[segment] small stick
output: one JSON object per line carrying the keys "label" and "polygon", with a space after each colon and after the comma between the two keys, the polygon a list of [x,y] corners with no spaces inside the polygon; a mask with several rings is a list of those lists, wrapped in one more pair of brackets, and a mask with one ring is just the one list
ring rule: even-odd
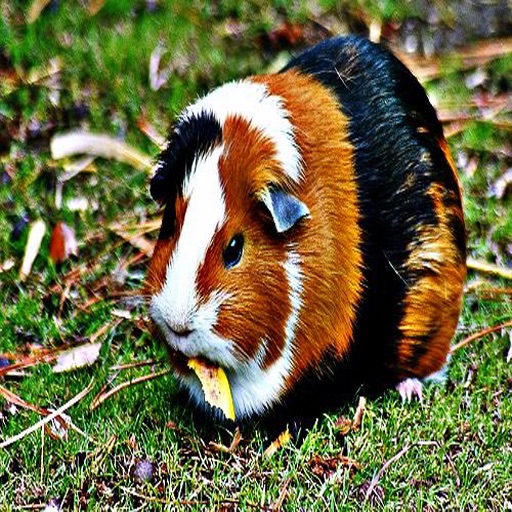
{"label": "small stick", "polygon": [[466,262],[468,268],[477,271],[477,272],[495,275],[502,277],[506,279],[512,280],[512,268],[503,267],[484,261],[468,257]]}
{"label": "small stick", "polygon": [[359,399],[358,405],[356,410],[354,416],[352,423],[352,428],[353,430],[357,430],[360,428],[364,411],[365,411],[366,403],[366,399],[363,395]]}
{"label": "small stick", "polygon": [[486,335],[500,330],[504,328],[512,326],[512,320],[506,322],[499,325],[487,328],[481,331],[471,335],[467,337],[458,343],[452,346],[449,353],[453,353],[461,348],[482,337],[486,336]]}
{"label": "small stick", "polygon": [[31,367],[41,363],[47,363],[51,362],[57,358],[61,349],[58,350],[45,352],[41,355],[26,358],[24,361],[18,363],[14,363],[10,365],[0,368],[0,377],[6,375],[15,370],[19,370],[25,368]]}
{"label": "small stick", "polygon": [[485,298],[492,298],[501,295],[512,295],[512,288],[503,288],[492,286],[488,286],[488,283],[484,281],[478,281],[468,284],[465,288],[464,292],[466,295],[473,294]]}
{"label": "small stick", "polygon": [[[17,395],[0,385],[0,395],[4,397],[4,399],[14,404],[37,413],[43,416],[51,415],[51,411],[45,408],[41,408],[33,405],[27,402]],[[64,428],[69,428],[73,430],[81,435],[93,443],[97,444],[97,442],[89,436],[72,422],[65,419],[59,415],[56,419],[61,425]]]}
{"label": "small stick", "polygon": [[383,465],[376,475],[372,480],[365,494],[366,501],[371,495],[379,481],[385,471],[390,465],[401,457],[406,453],[412,448],[416,446],[430,446],[434,445],[439,447],[439,443],[436,441],[419,441],[412,444],[407,444],[396,454],[383,464]]}
{"label": "small stick", "polygon": [[114,321],[109,321],[94,333],[90,336],[90,342],[92,343],[96,342],[96,340],[108,331],[110,331],[116,328],[122,322],[123,318],[118,318]]}
{"label": "small stick", "polygon": [[146,361],[142,361],[123,364],[119,365],[115,365],[109,368],[112,371],[120,371],[129,369],[142,367],[149,366],[154,366],[164,364],[168,361],[164,360],[148,360]]}
{"label": "small stick", "polygon": [[86,388],[85,388],[62,406],[52,413],[18,434],[0,443],[0,448],[4,448],[20,440],[26,436],[37,430],[59,416],[64,412],[82,399],[92,390],[94,382],[94,377]]}
{"label": "small stick", "polygon": [[290,483],[291,479],[289,476],[283,483],[279,492],[279,494],[277,500],[272,504],[271,509],[274,510],[280,510],[285,500],[288,495],[288,487]]}
{"label": "small stick", "polygon": [[92,401],[90,406],[90,410],[94,410],[106,400],[115,394],[129,386],[138,384],[157,378],[166,374],[170,372],[170,369],[166,369],[162,371],[154,374],[145,375],[134,379],[124,382],[107,392],[101,395],[99,395]]}
{"label": "small stick", "polygon": [[237,427],[234,433],[233,438],[231,442],[229,447],[222,444],[216,443],[211,440],[208,446],[214,450],[218,452],[232,454],[235,452],[239,444],[242,439],[241,433],[239,427]]}
{"label": "small stick", "polygon": [[0,384],[0,395],[7,401],[13,404],[31,411],[43,416],[50,414],[50,412],[45,408],[40,408],[27,402],[17,395],[4,387]]}
{"label": "small stick", "polygon": [[40,480],[41,484],[43,483],[44,469],[44,451],[45,431],[45,425],[41,426],[41,448],[40,469]]}

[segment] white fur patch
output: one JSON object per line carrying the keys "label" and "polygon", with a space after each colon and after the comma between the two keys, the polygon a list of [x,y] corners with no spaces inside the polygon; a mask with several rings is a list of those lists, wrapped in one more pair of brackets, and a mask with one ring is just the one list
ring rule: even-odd
{"label": "white fur patch", "polygon": [[216,148],[206,155],[196,159],[193,164],[189,176],[184,184],[183,194],[188,203],[181,232],[167,269],[166,279],[162,290],[151,299],[151,315],[160,326],[171,344],[176,341],[172,331],[195,330],[203,331],[203,327],[211,328],[214,323],[219,303],[219,297],[214,297],[211,302],[199,309],[196,286],[197,274],[215,234],[225,221],[226,210],[223,191],[218,170],[218,162],[223,150],[222,146]]}
{"label": "white fur patch", "polygon": [[236,356],[233,342],[214,333],[213,328],[217,321],[219,307],[228,295],[224,294],[213,294],[208,302],[194,310],[188,328],[192,331],[186,336],[178,336],[170,327],[168,321],[162,313],[165,312],[160,301],[164,300],[164,296],[155,296],[152,301],[150,309],[152,318],[159,326],[169,346],[180,352],[188,358],[197,357],[205,357],[212,362],[226,369],[236,367],[239,363]]}
{"label": "white fur patch", "polygon": [[294,127],[290,120],[282,98],[274,95],[270,95],[266,85],[247,80],[228,83],[214,90],[188,107],[183,114],[183,118],[188,118],[192,116],[199,116],[204,112],[212,113],[222,126],[228,116],[239,116],[251,124],[265,136],[273,142],[276,149],[276,157],[286,174],[296,182],[300,181],[302,174],[302,163],[300,153],[296,145],[294,137]]}

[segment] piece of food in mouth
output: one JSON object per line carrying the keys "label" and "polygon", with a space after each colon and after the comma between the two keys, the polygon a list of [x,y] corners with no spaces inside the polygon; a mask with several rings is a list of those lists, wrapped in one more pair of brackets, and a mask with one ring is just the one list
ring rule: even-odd
{"label": "piece of food in mouth", "polygon": [[222,368],[206,362],[202,359],[190,358],[187,364],[188,367],[195,372],[201,384],[206,400],[211,406],[219,408],[229,420],[235,420],[235,413],[233,399],[229,382],[227,378],[226,374]]}

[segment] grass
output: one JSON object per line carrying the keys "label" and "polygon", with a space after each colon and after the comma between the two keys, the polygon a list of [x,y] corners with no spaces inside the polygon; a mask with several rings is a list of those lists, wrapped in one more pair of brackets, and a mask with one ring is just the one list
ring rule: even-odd
{"label": "grass", "polygon": [[[35,432],[0,452],[0,511],[42,507],[55,497],[68,510],[122,510],[170,508],[175,509],[392,510],[512,510],[510,432],[512,428],[511,371],[506,359],[511,334],[496,332],[454,353],[445,384],[427,386],[423,404],[402,404],[394,392],[367,403],[361,427],[342,436],[336,424],[339,417],[353,418],[356,402],[320,419],[300,443],[288,445],[271,458],[263,457],[264,433],[256,427],[244,428],[241,443],[233,454],[216,451],[207,441],[230,443],[230,434],[217,427],[206,430],[178,400],[172,375],[129,387],[91,412],[88,405],[113,373],[113,366],[132,362],[165,359],[165,350],[149,335],[145,323],[136,320],[146,314],[143,303],[120,297],[120,291],[136,290],[142,283],[146,261],[137,261],[138,249],[120,240],[109,227],[113,222],[140,223],[159,215],[149,198],[147,173],[116,162],[99,160],[64,185],[62,209],[55,204],[55,178],[63,172],[62,163],[51,160],[48,144],[53,133],[79,127],[109,133],[154,156],[158,149],[138,128],[141,116],[165,135],[176,113],[189,101],[218,83],[271,68],[282,53],[267,35],[284,21],[298,23],[307,42],[321,34],[314,20],[342,30],[361,9],[374,18],[386,20],[393,11],[399,20],[411,14],[406,3],[393,10],[393,2],[360,2],[357,10],[348,3],[323,2],[315,6],[300,1],[240,2],[222,0],[208,7],[196,1],[161,3],[154,12],[143,2],[109,2],[92,18],[80,3],[55,1],[33,25],[25,23],[26,2],[1,2],[0,44],[0,265],[12,259],[15,267],[0,273],[0,354],[27,353],[35,347],[54,348],[98,337],[102,344],[99,361],[91,367],[56,375],[46,363],[27,370],[23,377],[2,379],[0,384],[37,407],[58,408],[93,381],[93,391],[67,412],[82,433],[71,430],[63,440]],[[461,172],[471,255],[504,265],[510,264],[510,234],[512,230],[510,195],[500,198],[488,193],[510,163],[507,131],[496,121],[499,117],[467,123],[449,141]],[[467,293],[456,339],[511,319],[510,283],[502,279],[470,274],[471,291]],[[448,69],[446,74],[427,84],[429,93],[443,108],[467,108],[473,96],[500,98],[510,90],[510,55],[484,65],[488,77],[483,91],[466,89],[464,81],[473,70]],[[20,282],[18,273],[28,236],[28,223],[41,217],[50,229],[61,219],[75,230],[80,249],[79,257],[55,266],[49,259],[49,232],[27,281]],[[39,421],[39,415],[0,399],[0,442]],[[158,43],[164,48],[161,68],[170,67],[168,81],[157,91],[148,86],[148,59]],[[115,383],[149,373],[151,366],[121,371]],[[60,59],[60,73],[37,80],[55,57]],[[68,199],[85,198],[88,206],[84,211],[70,209]],[[148,482],[137,477],[147,459],[154,474]],[[116,322],[115,308],[129,311],[133,319]],[[378,475],[372,495],[364,496]]]}

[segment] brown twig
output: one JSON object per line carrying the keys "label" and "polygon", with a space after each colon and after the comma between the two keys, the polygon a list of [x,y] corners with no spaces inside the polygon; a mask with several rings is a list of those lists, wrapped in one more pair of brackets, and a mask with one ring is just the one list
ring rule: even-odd
{"label": "brown twig", "polygon": [[97,339],[105,334],[105,333],[110,331],[114,329],[119,326],[119,324],[125,319],[121,318],[118,318],[114,321],[109,321],[94,333],[90,336],[90,343],[94,343]]}
{"label": "brown twig", "polygon": [[[6,400],[25,409],[33,411],[42,416],[47,416],[53,413],[52,411],[45,408],[35,406],[29,403],[14,393],[2,386],[0,386],[0,394]],[[67,420],[60,415],[55,418],[65,430],[69,428],[73,430],[94,443],[97,442],[89,436],[72,422]]]}
{"label": "brown twig", "polygon": [[17,509],[22,510],[36,510],[45,509],[47,505],[46,503],[39,503],[35,504],[21,505],[17,506]]}
{"label": "brown twig", "polygon": [[492,333],[508,327],[512,327],[512,319],[499,325],[487,328],[483,330],[473,334],[465,338],[461,341],[450,348],[450,353],[453,353],[465,346],[480,338]]}
{"label": "brown twig", "polygon": [[19,396],[0,385],[0,395],[7,401],[13,404],[36,413],[42,416],[46,416],[51,413],[47,409],[38,407],[31,404],[27,402]]}
{"label": "brown twig", "polygon": [[7,375],[12,371],[30,367],[35,366],[42,363],[48,363],[54,361],[62,350],[62,347],[57,350],[42,351],[42,353],[35,356],[24,358],[21,362],[17,362],[4,367],[0,368],[0,377]]}
{"label": "brown twig", "polygon": [[210,440],[209,447],[215,451],[223,453],[233,454],[236,450],[238,448],[239,444],[242,439],[241,433],[239,428],[237,427],[234,433],[233,438],[229,447],[222,444],[216,443]]}
{"label": "brown twig", "polygon": [[506,295],[512,295],[512,288],[503,288],[490,285],[487,281],[479,280],[467,283],[464,289],[464,295],[473,294],[485,298]]}
{"label": "brown twig", "polygon": [[280,510],[288,494],[288,487],[290,483],[291,479],[291,478],[288,477],[284,482],[281,487],[279,494],[275,502],[271,505],[271,510]]}
{"label": "brown twig", "polygon": [[139,384],[153,379],[158,378],[170,372],[170,369],[165,369],[160,372],[142,376],[137,378],[131,379],[120,384],[114,388],[102,394],[97,395],[93,400],[90,405],[90,410],[94,410],[106,400],[113,395],[126,388],[130,386]]}

